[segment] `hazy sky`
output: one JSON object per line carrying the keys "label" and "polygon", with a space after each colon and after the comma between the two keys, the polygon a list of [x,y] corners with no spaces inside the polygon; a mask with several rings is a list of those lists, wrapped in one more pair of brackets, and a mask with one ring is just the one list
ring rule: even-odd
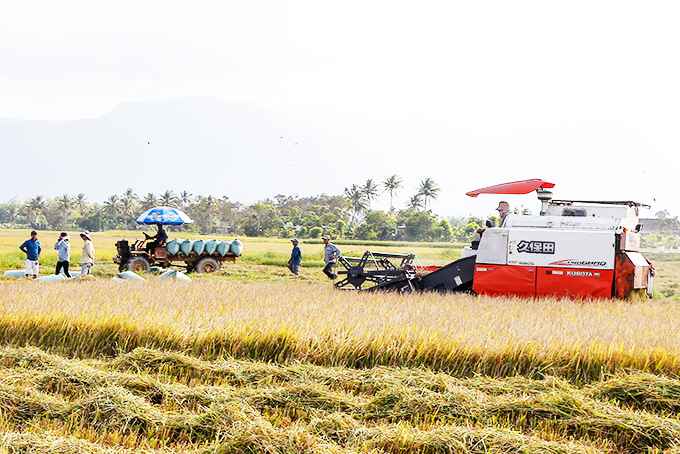
{"label": "hazy sky", "polygon": [[[382,168],[356,170],[357,184],[370,175],[379,180],[396,171],[406,179],[403,201],[423,177],[435,178],[443,192],[431,207],[440,214],[490,213],[498,198],[473,199],[464,196],[465,191],[501,182],[540,177],[556,182],[555,195],[560,198],[636,199],[680,215],[680,203],[674,183],[680,173],[680,65],[678,57],[680,8],[676,2],[576,1],[401,2],[397,1],[253,1],[125,1],[29,1],[1,3],[0,12],[0,118],[59,120],[99,117],[123,102],[207,95],[230,101],[245,100],[315,123],[338,135],[361,137],[372,152],[390,156]],[[510,201],[537,209],[534,195]],[[327,188],[310,188],[308,194],[329,192]],[[371,136],[371,131],[381,131],[380,139]]]}

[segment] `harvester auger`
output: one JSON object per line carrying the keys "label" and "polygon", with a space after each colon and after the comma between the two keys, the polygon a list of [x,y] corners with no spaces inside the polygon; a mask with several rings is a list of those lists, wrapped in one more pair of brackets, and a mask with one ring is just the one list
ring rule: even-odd
{"label": "harvester auger", "polygon": [[414,254],[386,253],[382,252],[366,251],[362,257],[352,257],[340,256],[339,265],[345,269],[337,271],[339,275],[347,276],[335,284],[336,288],[362,290],[384,288],[392,284],[403,283],[412,291],[411,281],[416,275],[416,267],[414,262],[417,258]]}

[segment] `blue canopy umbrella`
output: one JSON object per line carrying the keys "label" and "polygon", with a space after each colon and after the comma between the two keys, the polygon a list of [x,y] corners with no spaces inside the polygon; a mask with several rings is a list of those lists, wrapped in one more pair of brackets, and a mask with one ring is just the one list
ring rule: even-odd
{"label": "blue canopy umbrella", "polygon": [[136,222],[147,225],[157,224],[170,225],[177,225],[190,224],[194,222],[189,216],[180,209],[164,206],[159,206],[147,210],[136,219]]}

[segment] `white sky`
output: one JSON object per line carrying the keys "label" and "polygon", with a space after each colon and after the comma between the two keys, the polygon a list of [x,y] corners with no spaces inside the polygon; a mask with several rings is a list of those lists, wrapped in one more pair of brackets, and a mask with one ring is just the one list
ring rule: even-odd
{"label": "white sky", "polygon": [[[674,215],[680,214],[674,183],[680,171],[680,61],[677,48],[680,42],[680,7],[676,2],[578,1],[421,1],[328,1],[121,1],[29,1],[0,3],[0,117],[22,119],[74,119],[99,117],[124,102],[206,95],[230,101],[245,100],[312,121],[331,130],[341,117],[368,125],[361,135],[369,144],[371,127],[410,131],[400,145],[414,147],[412,155],[400,150],[373,173],[378,181],[392,173],[404,174],[407,185],[400,204],[422,178],[433,177],[443,192],[431,207],[442,214],[491,213],[498,198],[466,199],[463,192],[483,186],[528,178],[542,178],[556,182],[556,198],[634,199],[653,204],[652,212],[666,208]],[[513,203],[537,210],[539,204],[532,195]],[[381,142],[374,151],[390,156],[389,144]],[[325,188],[310,188],[306,195],[329,191]],[[357,173],[357,184],[370,173]]]}

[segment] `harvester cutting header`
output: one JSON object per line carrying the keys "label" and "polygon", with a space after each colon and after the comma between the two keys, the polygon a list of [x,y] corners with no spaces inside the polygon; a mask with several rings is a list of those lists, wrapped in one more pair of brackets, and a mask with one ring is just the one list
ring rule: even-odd
{"label": "harvester cutting header", "polygon": [[335,285],[340,287],[362,289],[364,283],[374,284],[366,289],[460,291],[473,291],[480,294],[495,295],[593,297],[622,298],[636,292],[652,296],[654,268],[640,252],[640,239],[639,208],[648,206],[632,201],[594,201],[554,200],[551,191],[555,184],[539,179],[532,179],[486,187],[468,192],[467,196],[476,197],[481,194],[527,194],[535,190],[541,203],[540,216],[506,214],[498,227],[489,221],[479,240],[465,248],[460,259],[429,273],[417,273],[410,262],[405,266],[375,266],[369,260],[340,262],[347,268],[342,273],[348,277]]}

